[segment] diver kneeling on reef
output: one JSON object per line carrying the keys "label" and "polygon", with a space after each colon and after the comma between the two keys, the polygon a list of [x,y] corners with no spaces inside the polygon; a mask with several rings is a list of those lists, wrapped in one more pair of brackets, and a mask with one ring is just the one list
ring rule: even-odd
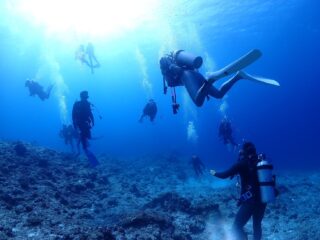
{"label": "diver kneeling on reef", "polygon": [[[201,66],[203,62],[202,58],[199,56],[195,56],[192,54],[183,50],[179,50],[166,55],[160,59],[160,67],[163,77],[164,95],[167,91],[167,86],[172,87],[172,101],[173,113],[176,114],[180,104],[177,104],[176,98],[175,87],[180,86],[185,86],[194,103],[198,106],[202,106],[205,99],[211,96],[215,98],[222,98],[239,79],[246,79],[272,85],[279,86],[278,82],[274,80],[257,77],[252,76],[240,70],[254,62],[262,55],[260,51],[256,49],[254,49],[234,62],[219,70],[213,73],[206,79],[198,70]],[[220,89],[215,88],[212,84],[217,80],[234,73],[236,73],[233,77],[223,84]]]}
{"label": "diver kneeling on reef", "polygon": [[266,161],[264,153],[259,155],[256,153],[256,149],[253,143],[249,142],[245,142],[239,154],[239,159],[237,163],[232,166],[229,170],[222,172],[217,172],[214,170],[210,170],[211,175],[224,179],[230,177],[232,178],[239,173],[241,182],[241,194],[238,203],[239,206],[241,206],[235,218],[233,225],[233,229],[236,239],[247,239],[247,236],[243,229],[244,226],[252,216],[253,222],[253,232],[254,240],[260,240],[262,236],[262,232],[261,223],[263,218],[267,203],[274,201],[276,195],[275,184],[275,177],[272,173],[273,166]]}
{"label": "diver kneeling on reef", "polygon": [[88,149],[89,145],[89,144],[88,140],[91,139],[91,129],[94,125],[94,118],[91,109],[91,104],[87,99],[89,98],[88,93],[87,91],[81,91],[80,96],[81,100],[74,103],[72,111],[72,117],[74,129],[79,130],[80,134],[80,140],[84,151],[90,162],[90,163],[93,167],[99,164],[98,160],[97,159],[93,153]]}

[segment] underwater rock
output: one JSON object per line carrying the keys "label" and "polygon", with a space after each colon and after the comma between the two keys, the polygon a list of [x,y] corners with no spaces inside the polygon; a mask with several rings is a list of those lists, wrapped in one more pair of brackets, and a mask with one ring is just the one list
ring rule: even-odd
{"label": "underwater rock", "polygon": [[149,225],[157,225],[160,229],[164,230],[174,229],[174,227],[171,220],[168,216],[160,214],[157,212],[141,212],[127,217],[119,224],[124,228],[141,228],[145,227]]}
{"label": "underwater rock", "polygon": [[137,185],[135,184],[131,185],[131,186],[129,191],[137,197],[141,197],[142,195],[138,188],[137,189]]}
{"label": "underwater rock", "polygon": [[23,143],[21,142],[19,142],[15,144],[14,148],[16,155],[21,157],[25,157],[27,153],[27,149]]}
{"label": "underwater rock", "polygon": [[[18,156],[14,148],[16,143],[0,142],[0,208],[1,213],[0,224],[0,239],[10,239],[17,240],[29,238],[34,240],[79,239],[138,240],[164,239],[173,240],[217,240],[224,239],[226,233],[231,227],[238,209],[234,200],[235,188],[230,186],[215,188],[213,178],[205,175],[200,179],[191,178],[193,171],[187,159],[179,156],[166,161],[164,155],[139,157],[133,162],[131,158],[105,158],[97,168],[90,169],[84,157],[74,158],[65,156],[66,154],[26,143],[27,152],[24,157]],[[263,237],[267,240],[277,239],[284,240],[316,239],[320,238],[319,219],[319,189],[320,173],[279,174],[278,180],[280,192],[275,203],[268,204],[263,222]],[[252,237],[251,225],[248,225],[247,229]]]}
{"label": "underwater rock", "polygon": [[181,197],[176,193],[170,192],[162,194],[161,195],[155,198],[150,202],[145,205],[144,208],[160,208],[165,211],[172,212],[180,211],[183,212],[189,212],[190,210],[191,205],[190,201],[185,198]]}
{"label": "underwater rock", "polygon": [[38,162],[38,166],[42,168],[48,168],[49,163],[48,160],[44,159],[39,159]]}
{"label": "underwater rock", "polygon": [[2,193],[4,194],[0,194],[0,200],[7,204],[8,206],[13,207],[11,206],[15,206],[17,205],[17,201],[16,198],[14,198],[10,195],[6,193]]}
{"label": "underwater rock", "polygon": [[220,215],[219,204],[212,203],[212,201],[203,201],[201,202],[196,203],[198,204],[193,204],[191,212],[195,215],[206,215],[204,216],[211,214],[213,212]]}
{"label": "underwater rock", "polygon": [[38,216],[34,216],[32,215],[28,217],[26,223],[27,225],[31,227],[35,227],[41,224],[43,220],[44,219],[42,219]]}
{"label": "underwater rock", "polygon": [[69,191],[73,193],[79,194],[87,189],[85,185],[86,184],[80,183],[76,183],[74,184],[70,184],[65,188]]}

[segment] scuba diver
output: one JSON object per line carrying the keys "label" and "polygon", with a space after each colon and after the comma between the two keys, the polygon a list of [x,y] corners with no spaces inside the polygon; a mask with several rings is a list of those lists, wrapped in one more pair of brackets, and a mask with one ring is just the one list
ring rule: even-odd
{"label": "scuba diver", "polygon": [[77,155],[81,154],[80,153],[79,143],[80,143],[79,135],[78,133],[70,123],[69,125],[63,124],[62,128],[60,131],[59,136],[64,139],[65,144],[71,146],[71,150],[74,154],[74,140],[76,141],[77,145]]}
{"label": "scuba diver", "polygon": [[224,144],[233,146],[233,148],[235,148],[239,145],[234,141],[234,139],[232,135],[232,130],[231,121],[226,118],[228,117],[224,117],[221,121],[219,127],[219,135],[220,139],[222,139]]}
{"label": "scuba diver", "polygon": [[83,44],[80,45],[77,50],[75,54],[75,58],[79,60],[82,64],[86,64],[91,70],[92,75],[94,72],[94,68],[96,68],[100,67],[100,64],[95,55],[94,51],[94,47],[92,43],[90,41],[85,48]]}
{"label": "scuba diver", "polygon": [[53,85],[51,85],[47,88],[46,92],[43,88],[39,83],[32,80],[27,79],[25,83],[25,87],[28,87],[30,95],[31,96],[38,95],[39,98],[43,101],[49,98],[50,96],[51,91],[53,87]]}
{"label": "scuba diver", "polygon": [[201,160],[197,155],[193,155],[191,159],[191,163],[195,173],[197,177],[199,177],[203,175],[203,171],[205,168],[205,166]]}
{"label": "scuba diver", "polygon": [[210,170],[210,174],[216,177],[224,179],[230,177],[232,178],[239,173],[241,181],[241,195],[238,201],[240,208],[235,218],[233,225],[233,229],[236,239],[247,239],[247,236],[243,229],[244,226],[252,216],[253,220],[253,232],[254,240],[260,240],[262,236],[261,222],[263,218],[267,203],[273,201],[275,197],[275,180],[271,173],[272,167],[263,157],[261,159],[259,156],[265,156],[261,154],[258,156],[256,149],[253,143],[249,142],[245,142],[239,154],[238,162],[232,166],[229,170],[222,172],[217,172],[214,170]]}
{"label": "scuba diver", "polygon": [[91,109],[91,104],[87,99],[89,98],[88,93],[87,91],[82,91],[80,94],[80,98],[81,100],[74,103],[72,111],[72,117],[74,129],[78,130],[79,131],[80,141],[82,145],[84,151],[90,162],[93,167],[99,164],[98,160],[97,159],[93,153],[88,149],[89,145],[89,139],[91,139],[91,129],[94,125],[94,118]]}
{"label": "scuba diver", "polygon": [[[185,86],[193,102],[199,107],[203,105],[205,98],[209,98],[209,96],[220,99],[228,92],[235,83],[241,79],[245,79],[271,85],[280,86],[278,82],[274,80],[252,76],[240,70],[257,60],[262,54],[259,50],[254,49],[234,62],[219,70],[210,74],[210,76],[206,79],[198,70],[201,66],[203,62],[202,58],[200,56],[196,56],[183,50],[179,50],[166,55],[160,59],[160,67],[163,78],[164,95],[167,93],[167,86],[172,87],[172,103],[173,113],[176,114],[179,108],[179,104],[177,104],[176,98],[175,87],[180,86]],[[212,84],[216,81],[234,73],[236,74],[223,84],[220,89],[215,88]]]}
{"label": "scuba diver", "polygon": [[153,122],[157,113],[157,106],[154,100],[152,99],[150,99],[148,103],[145,106],[143,110],[143,113],[139,120],[139,122],[142,122],[144,117],[147,116],[149,116],[151,122]]}

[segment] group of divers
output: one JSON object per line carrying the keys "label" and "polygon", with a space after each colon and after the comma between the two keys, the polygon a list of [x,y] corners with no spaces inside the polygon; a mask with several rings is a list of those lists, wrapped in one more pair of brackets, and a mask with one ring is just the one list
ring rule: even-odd
{"label": "group of divers", "polygon": [[[213,170],[209,170],[211,175],[222,179],[240,176],[241,190],[238,200],[239,210],[236,215],[233,225],[233,235],[235,239],[249,239],[243,228],[252,216],[253,222],[253,239],[258,240],[262,238],[262,232],[261,223],[263,218],[267,203],[272,202],[278,193],[275,187],[275,177],[272,173],[273,166],[267,160],[264,154],[258,154],[256,150],[255,145],[251,142],[244,142],[241,146],[233,140],[231,123],[226,117],[220,122],[219,131],[219,137],[227,144],[239,149],[238,161],[227,170],[219,172]],[[167,92],[167,87],[171,87],[172,109],[175,115],[178,111],[180,106],[177,102],[175,87],[184,86],[192,100],[198,108],[203,105],[204,101],[210,97],[221,99],[231,88],[238,81],[244,79],[270,85],[279,86],[278,82],[274,80],[253,76],[248,74],[242,70],[255,61],[262,55],[259,50],[254,49],[230,64],[219,70],[210,74],[206,79],[198,70],[201,66],[203,62],[202,58],[192,54],[183,50],[172,52],[163,56],[160,60],[160,68],[163,79],[163,90],[165,95]],[[77,150],[78,155],[80,152],[80,144],[92,167],[100,164],[95,156],[89,149],[89,139],[92,139],[91,130],[94,125],[94,117],[92,113],[92,104],[88,101],[89,95],[87,90],[80,93],[80,100],[74,103],[72,111],[72,124],[68,125],[63,125],[60,135],[65,141],[66,144],[70,144],[74,152],[74,142],[76,142]],[[91,69],[91,73],[94,73],[94,69],[101,66],[95,55],[94,48],[92,43],[88,43],[87,46],[81,45],[76,52],[76,58]],[[49,99],[53,84],[45,90],[38,82],[31,80],[27,80],[25,86],[29,88],[30,96],[36,95],[42,100]],[[153,122],[157,113],[157,106],[154,100],[150,99],[143,109],[143,112],[139,120],[141,123],[146,116]],[[202,175],[205,166],[197,155],[193,155],[191,159],[191,163],[197,176]],[[228,80],[218,89],[212,84],[216,81],[230,75],[234,75]]]}

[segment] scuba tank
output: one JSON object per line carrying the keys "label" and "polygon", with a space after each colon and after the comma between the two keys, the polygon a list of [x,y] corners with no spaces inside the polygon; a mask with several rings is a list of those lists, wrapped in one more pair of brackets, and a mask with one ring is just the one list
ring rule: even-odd
{"label": "scuba tank", "polygon": [[275,191],[274,186],[275,188],[275,182],[273,174],[272,176],[273,165],[268,162],[263,154],[262,154],[258,157],[262,160],[257,163],[257,172],[260,190],[261,202],[266,203],[271,202],[275,200]]}
{"label": "scuba tank", "polygon": [[192,70],[200,68],[203,62],[203,61],[202,57],[198,56],[196,56],[190,53],[183,50],[179,50],[174,53],[174,58],[176,62],[177,65],[181,67],[186,67]]}

